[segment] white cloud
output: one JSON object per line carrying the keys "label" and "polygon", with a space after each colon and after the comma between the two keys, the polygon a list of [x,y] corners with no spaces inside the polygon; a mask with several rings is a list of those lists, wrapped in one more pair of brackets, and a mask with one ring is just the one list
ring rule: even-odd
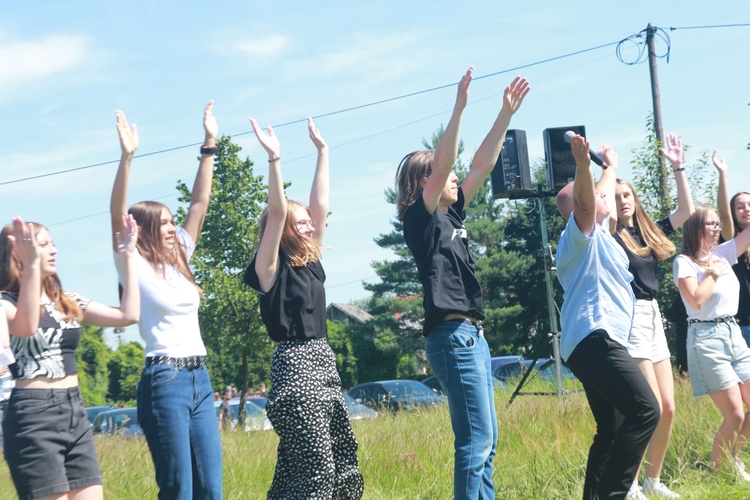
{"label": "white cloud", "polygon": [[5,90],[75,68],[85,60],[88,44],[87,38],[83,36],[66,36],[58,35],[32,41],[22,41],[0,42],[0,90]]}
{"label": "white cloud", "polygon": [[290,46],[290,41],[288,37],[281,35],[272,35],[251,39],[247,39],[241,40],[236,43],[236,48],[243,54],[252,58],[267,59],[277,57],[284,52],[285,49]]}

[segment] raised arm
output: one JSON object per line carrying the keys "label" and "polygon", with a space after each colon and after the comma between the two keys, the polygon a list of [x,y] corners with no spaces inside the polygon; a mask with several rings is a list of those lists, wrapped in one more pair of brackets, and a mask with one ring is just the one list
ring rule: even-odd
{"label": "raised arm", "polygon": [[281,238],[287,215],[287,201],[285,197],[280,165],[280,144],[271,126],[267,127],[267,133],[262,130],[254,119],[250,118],[254,132],[261,145],[267,152],[269,165],[268,188],[268,200],[266,224],[262,234],[255,262],[255,269],[263,292],[268,292],[275,280],[278,269],[278,257]]}
{"label": "raised arm", "polygon": [[122,218],[121,225],[124,231],[116,233],[118,258],[122,261],[123,272],[122,277],[122,294],[119,307],[115,308],[96,302],[91,302],[84,312],[83,323],[89,324],[100,327],[123,327],[131,325],[137,322],[140,316],[140,294],[136,271],[136,245],[138,233],[138,227],[132,215],[126,213]]}
{"label": "raised arm", "polygon": [[590,159],[589,155],[590,143],[580,135],[575,135],[571,141],[571,150],[576,162],[576,170],[573,188],[573,214],[576,224],[583,234],[591,235],[596,221],[596,195],[593,174],[590,167]]}
{"label": "raised arm", "polygon": [[[718,172],[719,176],[717,199],[717,206],[720,220],[722,224],[722,236],[727,241],[734,237],[734,226],[730,201],[727,178],[728,166],[724,158],[719,157],[718,149],[715,149],[712,156],[713,163]],[[741,253],[738,249],[738,255]]]}
{"label": "raised arm", "polygon": [[618,218],[615,199],[617,172],[619,163],[617,154],[609,144],[604,144],[598,149],[598,153],[605,161],[607,168],[602,168],[602,174],[596,185],[596,190],[603,195],[610,209],[609,214],[610,223],[609,228],[611,235],[615,232]]}
{"label": "raised arm", "polygon": [[465,199],[465,205],[468,205],[492,171],[498,159],[512,117],[520,107],[524,98],[530,89],[528,81],[518,75],[505,89],[502,109],[498,115],[490,131],[481,144],[474,155],[470,170],[462,184],[462,188]]}
{"label": "raised arm", "polygon": [[309,135],[318,152],[316,168],[311,190],[309,205],[315,225],[314,239],[322,244],[326,226],[326,222],[329,209],[329,148],[319,131],[315,126],[312,119],[309,116],[308,123]]}
{"label": "raised arm", "polygon": [[121,157],[111,195],[110,205],[111,227],[113,250],[117,251],[118,245],[116,234],[123,232],[123,217],[127,210],[127,202],[128,182],[132,160],[139,142],[136,124],[129,125],[123,111],[116,110],[116,126],[120,142],[121,150]]}
{"label": "raised arm", "polygon": [[[214,154],[201,154],[198,171],[192,190],[190,204],[183,228],[189,234],[193,241],[197,243],[205,218],[209,204],[212,186],[214,159]],[[203,148],[215,148],[218,136],[218,128],[216,120],[212,113],[213,99],[205,106],[203,121],[205,133]]]}
{"label": "raised arm", "polygon": [[[12,246],[12,257],[20,262],[20,266],[23,270],[21,278],[20,289],[16,306],[6,301],[3,308],[6,314],[9,333],[14,336],[23,337],[30,337],[36,332],[39,326],[40,315],[41,281],[41,267],[39,246],[34,225],[25,223],[20,217],[14,217],[13,222],[12,234],[7,236]],[[41,243],[52,245],[51,240]]]}
{"label": "raised arm", "polygon": [[423,199],[428,212],[433,213],[437,208],[443,189],[457,159],[458,152],[460,128],[462,115],[468,100],[468,90],[472,77],[473,67],[470,67],[462,77],[458,85],[457,95],[452,114],[447,126],[435,151],[433,162],[431,166],[431,173],[423,189]]}
{"label": "raised arm", "polygon": [[675,229],[679,228],[692,214],[695,210],[688,180],[683,163],[683,144],[681,138],[674,134],[670,133],[666,139],[667,148],[661,148],[661,153],[670,163],[675,176],[675,180],[677,188],[678,204],[676,209],[669,217],[671,225]]}

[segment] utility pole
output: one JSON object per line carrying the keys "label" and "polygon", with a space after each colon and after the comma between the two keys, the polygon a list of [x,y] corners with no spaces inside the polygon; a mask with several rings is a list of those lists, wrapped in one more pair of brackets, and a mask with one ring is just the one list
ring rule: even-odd
{"label": "utility pole", "polygon": [[[653,116],[653,124],[655,136],[660,146],[664,146],[662,120],[660,102],[660,94],[658,82],[656,56],[654,46],[654,36],[656,29],[649,23],[647,27],[647,44],[650,75],[652,96]],[[660,152],[657,152],[660,166],[659,171],[659,188],[662,195],[662,199],[668,209],[670,203],[669,186],[667,180],[667,171],[665,159]]]}

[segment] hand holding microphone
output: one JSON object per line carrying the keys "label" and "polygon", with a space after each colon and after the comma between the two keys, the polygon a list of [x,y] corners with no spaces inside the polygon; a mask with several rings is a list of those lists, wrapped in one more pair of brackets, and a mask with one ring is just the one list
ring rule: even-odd
{"label": "hand holding microphone", "polygon": [[[605,169],[609,166],[603,158],[596,152],[589,148],[589,156],[592,161],[598,165]],[[576,135],[575,132],[569,130],[569,131],[565,132],[564,137],[565,141],[570,144],[574,136]]]}

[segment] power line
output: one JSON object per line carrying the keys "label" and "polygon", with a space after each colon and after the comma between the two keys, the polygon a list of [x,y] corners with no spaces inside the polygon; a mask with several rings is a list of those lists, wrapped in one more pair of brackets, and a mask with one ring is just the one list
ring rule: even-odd
{"label": "power line", "polygon": [[[456,86],[458,82],[455,82],[397,96],[367,103],[313,116],[312,118],[317,119],[345,113],[408,98]],[[588,48],[514,67],[475,77],[472,80],[480,80],[555,61],[593,51],[620,43],[620,40]],[[0,186],[38,179],[117,163],[119,160],[106,161],[59,171],[0,182]],[[161,154],[178,150],[199,146],[202,142],[193,143],[136,155],[134,159]],[[273,125],[274,129],[306,122],[308,118],[304,118]],[[255,134],[252,130],[235,134],[229,134],[233,137]]]}
{"label": "power line", "polygon": [[697,26],[677,27],[673,27],[667,28],[671,31],[678,30],[701,29],[727,28],[738,27],[746,27],[750,26],[750,23],[743,23],[741,24],[736,24],[714,25]]}

